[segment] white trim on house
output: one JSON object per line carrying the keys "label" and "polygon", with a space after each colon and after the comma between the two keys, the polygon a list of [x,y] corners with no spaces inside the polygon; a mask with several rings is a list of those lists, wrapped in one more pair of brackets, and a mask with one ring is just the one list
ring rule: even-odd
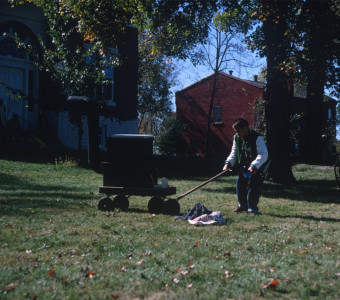
{"label": "white trim on house", "polygon": [[[46,114],[47,119],[51,128],[53,128],[53,133],[65,147],[70,149],[79,150],[79,128],[77,124],[72,124],[69,118],[69,114],[67,111],[59,112],[52,112],[52,111]],[[111,119],[100,116],[99,121],[99,126],[101,131],[100,138],[100,148],[106,152],[106,138],[116,134],[138,134],[138,119],[135,120],[119,122],[115,118]],[[81,145],[81,149],[84,150],[88,148],[88,138],[87,119],[86,115],[81,117],[82,122]]]}
{"label": "white trim on house", "polygon": [[[24,57],[14,57],[10,51],[4,55],[0,55],[0,79],[5,85],[0,87],[0,98],[4,100],[4,106],[6,109],[5,118],[7,122],[12,119],[14,114],[18,115],[20,123],[20,127],[25,131],[29,131],[35,133],[37,128],[38,112],[38,105],[34,104],[29,112],[28,108],[27,110],[28,100],[20,99],[9,90],[6,86],[22,91],[27,97],[29,93],[29,80],[32,79],[33,87],[32,85],[31,96],[35,99],[37,99],[38,89],[38,68],[30,58],[28,54],[24,52]],[[10,34],[13,35],[18,30],[24,30],[20,32],[23,42],[30,42],[35,37],[28,35],[23,25],[18,24],[14,27],[13,23],[9,23]],[[7,36],[0,36],[0,41],[8,41]]]}

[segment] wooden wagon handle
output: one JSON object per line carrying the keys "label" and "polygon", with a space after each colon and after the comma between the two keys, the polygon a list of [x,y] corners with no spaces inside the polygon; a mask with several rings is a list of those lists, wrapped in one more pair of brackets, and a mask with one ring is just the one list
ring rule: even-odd
{"label": "wooden wagon handle", "polygon": [[195,187],[183,194],[178,197],[177,196],[177,201],[181,199],[187,195],[200,188],[201,187],[214,180],[221,176],[227,172],[232,172],[229,170],[225,170],[223,171],[211,178],[206,181]]}

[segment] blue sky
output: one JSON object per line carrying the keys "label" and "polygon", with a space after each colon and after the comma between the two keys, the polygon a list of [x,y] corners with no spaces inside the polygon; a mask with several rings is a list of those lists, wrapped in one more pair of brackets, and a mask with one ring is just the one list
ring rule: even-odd
{"label": "blue sky", "polygon": [[[183,61],[178,60],[174,60],[173,63],[176,69],[175,71],[176,83],[172,90],[175,92],[182,89],[191,84],[213,73],[213,71],[208,67],[203,65],[199,65],[195,67],[193,65],[189,60]],[[229,70],[233,71],[233,75],[240,78],[244,79],[253,80],[253,75],[259,75],[262,67],[265,67],[266,63],[265,59],[256,57],[255,54],[249,53],[248,60],[254,60],[254,67],[241,67],[235,63],[231,63],[222,70],[227,73],[229,73]]]}

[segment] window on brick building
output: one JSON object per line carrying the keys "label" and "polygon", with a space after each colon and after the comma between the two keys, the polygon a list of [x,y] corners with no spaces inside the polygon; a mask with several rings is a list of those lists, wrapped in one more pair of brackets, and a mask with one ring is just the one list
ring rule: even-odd
{"label": "window on brick building", "polygon": [[214,125],[218,125],[222,124],[222,107],[220,106],[214,106],[213,109],[213,123]]}

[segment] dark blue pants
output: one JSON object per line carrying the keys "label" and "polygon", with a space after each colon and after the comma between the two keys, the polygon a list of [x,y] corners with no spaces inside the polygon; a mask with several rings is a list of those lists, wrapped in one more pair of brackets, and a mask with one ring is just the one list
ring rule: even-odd
{"label": "dark blue pants", "polygon": [[239,173],[236,183],[236,192],[238,199],[238,204],[239,208],[246,210],[249,212],[253,212],[258,213],[258,205],[260,194],[260,188],[263,182],[263,178],[258,174],[253,177],[249,179],[243,177],[243,174]]}

